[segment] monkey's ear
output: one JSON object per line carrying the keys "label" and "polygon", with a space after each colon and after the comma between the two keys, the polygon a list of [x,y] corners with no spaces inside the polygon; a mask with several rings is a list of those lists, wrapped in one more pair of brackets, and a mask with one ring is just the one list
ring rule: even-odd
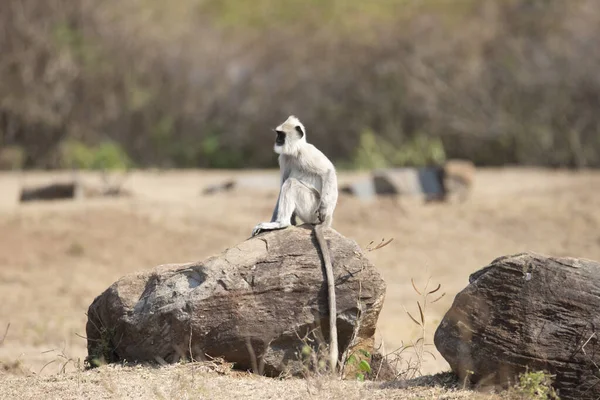
{"label": "monkey's ear", "polygon": [[297,125],[298,126],[295,126],[296,131],[300,134],[300,137],[303,137],[305,133],[304,132],[301,126]]}

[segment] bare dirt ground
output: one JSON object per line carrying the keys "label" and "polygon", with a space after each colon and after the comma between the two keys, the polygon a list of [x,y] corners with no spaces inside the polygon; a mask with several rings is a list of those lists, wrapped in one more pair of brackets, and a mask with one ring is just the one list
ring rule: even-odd
{"label": "bare dirt ground", "polygon": [[[163,264],[201,260],[247,239],[254,225],[270,217],[277,192],[260,190],[251,194],[235,191],[207,196],[198,194],[204,186],[234,175],[228,171],[148,171],[131,173],[125,185],[135,195],[130,198],[43,202],[18,205],[20,185],[69,179],[69,172],[0,173],[0,341],[8,324],[11,324],[0,348],[0,393],[2,398],[176,398],[172,391],[184,384],[196,398],[276,398],[307,395],[307,390],[317,390],[320,398],[364,398],[366,389],[373,398],[439,398],[441,389],[423,387],[417,390],[371,383],[320,383],[311,389],[300,380],[275,381],[249,376],[232,378],[208,371],[191,374],[187,365],[157,369],[105,367],[92,371],[82,371],[75,366],[86,357],[85,326],[87,308],[94,298],[122,275]],[[414,314],[419,297],[412,288],[411,277],[419,287],[431,278],[430,288],[440,283],[447,296],[426,308],[426,342],[432,343],[432,334],[457,293],[468,284],[468,275],[500,256],[528,250],[555,256],[571,256],[600,260],[600,172],[576,172],[527,169],[487,169],[478,171],[472,197],[463,204],[425,204],[413,199],[378,199],[368,204],[343,194],[340,198],[333,227],[365,249],[371,241],[394,238],[392,244],[368,254],[387,283],[386,301],[378,324],[378,339],[385,354],[421,337],[420,328],[407,316],[404,307]],[[420,370],[424,374],[447,370],[448,366],[432,346],[433,357],[427,356]],[[468,392],[445,393],[452,398],[471,396]],[[341,174],[341,182],[357,178],[358,174]],[[99,180],[98,175],[86,174],[82,177],[91,182]],[[278,171],[260,171],[272,175]]]}

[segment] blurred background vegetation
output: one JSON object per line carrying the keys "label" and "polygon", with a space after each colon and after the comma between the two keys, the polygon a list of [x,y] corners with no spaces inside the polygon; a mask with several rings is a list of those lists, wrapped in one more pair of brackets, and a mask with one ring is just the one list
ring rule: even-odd
{"label": "blurred background vegetation", "polygon": [[560,167],[600,167],[600,2],[596,0],[246,0],[181,0],[170,2],[155,0],[1,0],[0,5],[0,168],[202,167],[206,168],[275,167],[271,129],[293,113],[307,125],[308,138],[342,167],[357,168],[438,163],[449,157],[469,158],[479,165],[521,164]]}

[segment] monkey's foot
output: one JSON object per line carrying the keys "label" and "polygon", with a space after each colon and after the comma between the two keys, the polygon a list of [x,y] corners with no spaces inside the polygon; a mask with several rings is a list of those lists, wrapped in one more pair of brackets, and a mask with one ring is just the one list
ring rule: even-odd
{"label": "monkey's foot", "polygon": [[282,226],[282,224],[278,222],[262,222],[264,223],[260,223],[253,229],[251,237],[252,236],[254,236],[260,233],[267,231],[281,229],[285,228],[287,226]]}

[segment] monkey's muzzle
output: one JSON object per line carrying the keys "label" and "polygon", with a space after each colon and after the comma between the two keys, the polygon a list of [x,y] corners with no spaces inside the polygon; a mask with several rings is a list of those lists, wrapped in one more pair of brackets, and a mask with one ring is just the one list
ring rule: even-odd
{"label": "monkey's muzzle", "polygon": [[283,132],[279,131],[275,131],[277,135],[275,142],[276,144],[281,146],[285,144],[285,140],[286,134]]}

